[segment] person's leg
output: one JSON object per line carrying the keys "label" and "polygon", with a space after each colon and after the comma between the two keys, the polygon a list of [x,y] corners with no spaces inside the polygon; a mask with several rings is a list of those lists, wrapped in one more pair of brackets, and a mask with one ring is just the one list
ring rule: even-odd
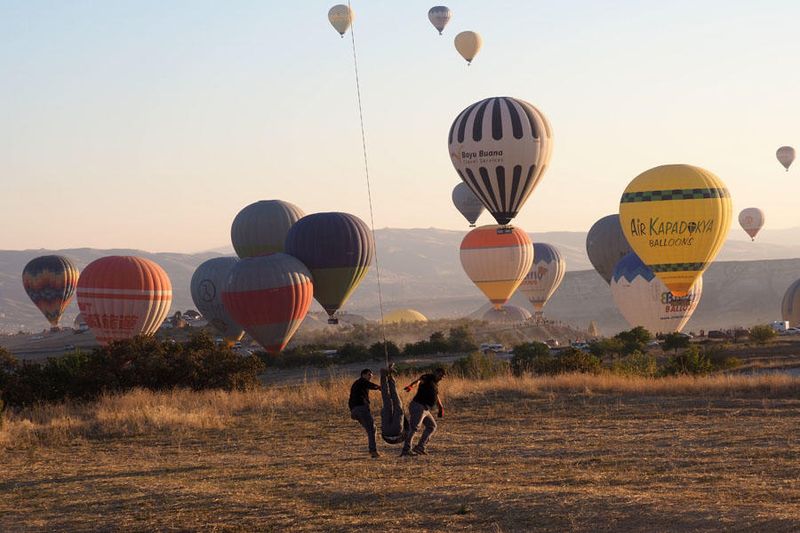
{"label": "person's leg", "polygon": [[425,427],[421,437],[415,449],[419,449],[424,451],[427,444],[432,435],[436,432],[437,425],[430,411],[426,410],[423,418],[422,423]]}
{"label": "person's leg", "polygon": [[411,449],[411,445],[414,435],[419,428],[421,424],[425,411],[424,407],[419,403],[412,401],[409,406],[409,414],[410,418],[409,423],[409,427],[404,444],[403,451],[407,451]]}
{"label": "person's leg", "polygon": [[376,429],[373,418],[368,406],[357,406],[351,412],[351,416],[360,423],[367,433],[368,441],[369,451],[377,451],[376,438]]}

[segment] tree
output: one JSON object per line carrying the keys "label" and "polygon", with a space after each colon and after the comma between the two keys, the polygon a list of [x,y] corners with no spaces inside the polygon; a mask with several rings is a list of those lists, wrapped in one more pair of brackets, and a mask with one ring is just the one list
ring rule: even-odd
{"label": "tree", "polygon": [[549,348],[546,344],[539,342],[530,342],[514,346],[513,350],[514,354],[511,361],[511,368],[513,373],[518,376],[528,372],[534,372],[542,364],[537,364],[551,357]]}
{"label": "tree", "polygon": [[687,337],[679,333],[671,333],[664,335],[663,342],[661,346],[663,351],[673,350],[676,355],[679,349],[685,349],[689,347],[690,343],[690,339]]}
{"label": "tree", "polygon": [[451,352],[471,352],[477,350],[478,346],[471,332],[467,327],[462,325],[455,327],[449,329],[447,342]]}
{"label": "tree", "polygon": [[773,328],[767,325],[758,325],[751,328],[750,333],[750,338],[759,344],[764,344],[771,340],[777,336],[777,334]]}
{"label": "tree", "polygon": [[638,326],[630,330],[618,333],[615,337],[623,343],[622,354],[627,355],[637,351],[643,352],[646,351],[646,345],[652,340],[652,336],[648,330],[641,326]]}

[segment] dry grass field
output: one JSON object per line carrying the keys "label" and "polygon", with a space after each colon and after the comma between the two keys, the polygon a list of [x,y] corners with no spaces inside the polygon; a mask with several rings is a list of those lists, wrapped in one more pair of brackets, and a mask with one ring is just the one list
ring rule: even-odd
{"label": "dry grass field", "polygon": [[335,531],[359,530],[480,531],[799,531],[800,519],[800,379],[777,375],[755,377],[725,376],[652,380],[609,376],[570,375],[552,378],[506,378],[480,382],[450,379],[443,388],[446,410],[427,457],[398,458],[398,448],[381,445],[382,458],[368,458],[363,433],[345,412],[347,382],[340,380],[239,393],[135,392],[83,406],[61,405],[6,414],[0,438],[3,466],[0,470],[0,531],[93,530]]}

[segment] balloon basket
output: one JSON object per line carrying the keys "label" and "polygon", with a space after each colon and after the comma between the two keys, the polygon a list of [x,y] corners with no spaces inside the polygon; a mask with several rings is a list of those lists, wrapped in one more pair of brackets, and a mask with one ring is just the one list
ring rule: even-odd
{"label": "balloon basket", "polygon": [[339,322],[338,318],[330,317],[329,317],[327,321],[328,324],[331,325],[335,325],[339,324]]}

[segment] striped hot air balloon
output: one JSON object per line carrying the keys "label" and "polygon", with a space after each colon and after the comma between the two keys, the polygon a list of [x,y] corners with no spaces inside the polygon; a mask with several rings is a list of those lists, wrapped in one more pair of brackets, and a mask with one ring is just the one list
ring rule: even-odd
{"label": "striped hot air balloon", "polygon": [[675,297],[666,286],[641,260],[635,253],[631,252],[619,261],[614,271],[611,283],[611,291],[616,306],[631,327],[641,326],[653,333],[667,333],[680,332],[691,317],[699,302],[702,295],[702,277],[698,277],[686,296],[682,297]]}
{"label": "striped hot air balloon", "polygon": [[48,255],[35,258],[26,264],[23,270],[22,279],[25,290],[32,301],[43,314],[53,327],[57,327],[61,317],[73,298],[79,277],[79,271],[68,258],[56,255]]}
{"label": "striped hot air balloon", "polygon": [[787,289],[782,300],[781,308],[783,321],[789,321],[791,326],[796,326],[800,325],[800,279],[798,279]]}
{"label": "striped hot air balloon", "polygon": [[232,223],[231,232],[231,240],[236,253],[240,258],[253,257],[283,252],[286,235],[293,224],[304,216],[304,212],[294,204],[280,200],[264,200],[248,205],[239,212]]}
{"label": "striped hot air balloon", "polygon": [[481,201],[475,195],[469,187],[464,182],[460,182],[454,188],[452,192],[452,199],[453,203],[457,209],[467,220],[471,227],[475,227],[476,222],[485,209]]}
{"label": "striped hot air balloon", "polygon": [[190,290],[192,299],[198,310],[219,333],[230,343],[240,340],[244,333],[242,327],[236,323],[225,308],[222,302],[222,290],[226,282],[231,269],[238,263],[238,259],[231,257],[218,257],[207,260],[197,267],[190,282]]}
{"label": "striped hot air balloon", "polygon": [[267,256],[245,259],[237,263],[231,270],[222,297],[224,306],[236,322],[242,326],[247,333],[269,352],[278,353],[284,348],[301,324],[307,313],[313,297],[313,284],[310,272],[299,260],[287,254],[278,253]]}
{"label": "striped hot air balloon", "polygon": [[566,263],[561,253],[552,245],[545,243],[534,243],[534,260],[533,265],[518,289],[532,304],[537,316],[541,316],[543,308],[563,280],[566,270]]}
{"label": "striped hot air balloon", "polygon": [[103,345],[113,341],[125,339],[140,335],[151,335],[157,331],[166,317],[172,301],[172,288],[170,280],[165,271],[157,263],[144,258],[129,256],[109,256],[95,260],[86,267],[80,277],[77,288],[77,300],[80,311],[89,328],[93,331],[99,343]]}
{"label": "striped hot air balloon", "polygon": [[331,212],[307,215],[294,224],[287,234],[285,249],[286,253],[300,260],[309,270],[313,277],[315,298],[329,315],[329,323],[337,323],[334,315],[344,304],[366,275],[374,255],[374,244],[370,228],[359,218],[348,213]]}
{"label": "striped hot air balloon", "polygon": [[448,146],[452,162],[459,175],[486,207],[499,224],[506,225],[515,217],[546,171],[552,151],[552,135],[550,126],[544,115],[532,105],[522,100],[509,97],[496,97],[482,100],[468,107],[457,116],[449,131]]}
{"label": "striped hot air balloon", "polygon": [[589,230],[586,240],[586,250],[590,261],[595,269],[606,282],[610,284],[615,266],[622,258],[632,250],[622,230],[618,213],[599,219]]}
{"label": "striped hot air balloon", "polygon": [[475,229],[469,232],[462,241],[460,249],[460,257],[463,269],[471,280],[487,297],[495,307],[499,308],[507,302],[529,271],[534,259],[533,247],[527,234],[521,228],[511,227],[509,231],[498,232],[501,226],[487,225]]}

